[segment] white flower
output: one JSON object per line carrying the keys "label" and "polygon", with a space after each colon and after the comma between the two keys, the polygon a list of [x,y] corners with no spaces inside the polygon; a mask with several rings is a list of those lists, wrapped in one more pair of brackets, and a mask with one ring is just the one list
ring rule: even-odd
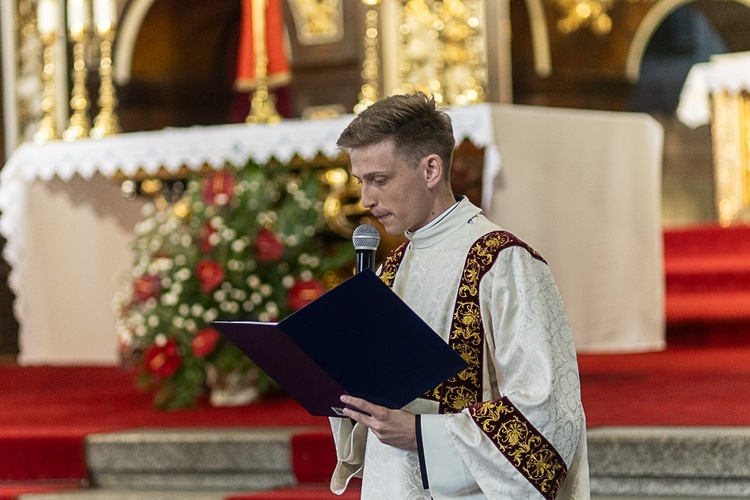
{"label": "white flower", "polygon": [[260,312],[258,316],[259,320],[263,322],[267,322],[270,321],[271,317],[270,316],[267,312]]}
{"label": "white flower", "polygon": [[296,235],[290,235],[285,238],[285,242],[288,246],[293,247],[297,245],[298,243],[298,239]]}
{"label": "white flower", "polygon": [[300,273],[300,277],[305,281],[311,280],[313,276],[311,271],[307,269]]}
{"label": "white flower", "polygon": [[[174,275],[176,280],[182,281],[186,281],[190,278],[191,274],[191,270],[185,267],[181,267]],[[185,259],[184,255],[180,255],[175,258],[175,263],[177,263],[178,258],[182,257],[181,261]]]}
{"label": "white flower", "polygon": [[298,258],[298,262],[302,265],[308,265],[309,260],[310,256],[306,253],[301,253]]}
{"label": "white flower", "polygon": [[172,319],[172,325],[176,328],[182,328],[184,324],[184,318],[181,316],[174,316]]}
{"label": "white flower", "polygon": [[189,306],[184,303],[179,305],[178,309],[178,313],[183,316],[187,316],[189,314],[190,310]]}
{"label": "white flower", "polygon": [[156,335],[154,342],[158,347],[164,347],[166,344],[168,339],[167,339],[166,335],[160,333],[160,334]]}
{"label": "white flower", "polygon": [[272,286],[271,285],[266,283],[266,284],[261,285],[260,289],[260,293],[265,297],[266,297],[270,296],[273,290]]}
{"label": "white flower", "polygon": [[187,319],[184,323],[184,325],[185,329],[192,333],[196,331],[197,330],[197,326],[196,322],[192,319]]}
{"label": "white flower", "polygon": [[[190,309],[190,313],[196,318],[201,317],[204,311],[202,304],[198,303],[196,303],[192,305]],[[183,314],[186,316],[187,314],[188,313]]]}
{"label": "white flower", "polygon": [[[178,254],[174,259],[176,265],[183,266],[185,265],[187,260],[185,255],[183,254]],[[186,278],[184,279],[189,279],[189,273]],[[188,269],[188,273],[190,272]]]}
{"label": "white flower", "polygon": [[279,313],[279,309],[277,304],[274,302],[268,302],[266,305],[266,311],[273,317],[277,317]]}
{"label": "white flower", "polygon": [[159,324],[159,320],[158,316],[154,315],[150,315],[148,319],[148,326],[152,327],[153,328],[157,327]]}
{"label": "white flower", "polygon": [[251,312],[254,308],[255,306],[252,302],[248,300],[249,301],[244,301],[242,305],[243,310],[247,312]]}
{"label": "white flower", "polygon": [[176,294],[171,293],[167,293],[161,296],[161,303],[166,306],[173,306],[177,304],[178,302],[178,298]]}
{"label": "white flower", "polygon": [[260,294],[258,293],[253,293],[252,295],[251,293],[250,300],[256,305],[261,303],[262,302],[262,298]]}
{"label": "white flower", "polygon": [[218,311],[214,308],[210,308],[205,312],[203,316],[203,320],[208,323],[209,323],[215,320],[218,316]]}
{"label": "white flower", "polygon": [[220,243],[220,238],[218,234],[216,233],[212,233],[207,237],[207,241],[210,246],[215,247]]}
{"label": "white flower", "polygon": [[189,248],[193,245],[192,238],[188,235],[183,235],[180,240],[180,244],[181,243],[183,247]]}
{"label": "white flower", "polygon": [[316,229],[312,226],[306,226],[303,231],[304,235],[311,238],[311,237],[315,236],[316,232]]}
{"label": "white flower", "polygon": [[231,244],[231,248],[233,252],[239,253],[245,250],[247,243],[243,240],[245,239],[235,239]]}
{"label": "white flower", "polygon": [[217,302],[221,302],[225,299],[226,295],[224,291],[220,289],[218,289],[214,292],[213,297],[213,299]]}
{"label": "white flower", "polygon": [[233,289],[231,292],[231,297],[236,300],[240,301],[244,300],[247,296],[247,294],[244,290],[240,289]]}
{"label": "white flower", "polygon": [[259,286],[261,282],[260,278],[256,275],[250,275],[247,280],[247,282],[250,288],[255,289]]}
{"label": "white flower", "polygon": [[294,277],[290,275],[285,275],[282,279],[282,286],[283,286],[288,289],[292,287],[294,285],[295,281]]}
{"label": "white flower", "polygon": [[310,258],[309,263],[310,267],[314,268],[318,267],[319,263],[319,258],[314,256]]}

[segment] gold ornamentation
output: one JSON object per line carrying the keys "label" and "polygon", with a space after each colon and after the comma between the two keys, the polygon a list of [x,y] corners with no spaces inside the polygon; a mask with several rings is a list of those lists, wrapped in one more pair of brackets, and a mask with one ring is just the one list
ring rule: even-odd
{"label": "gold ornamentation", "polygon": [[483,82],[486,78],[486,64],[480,24],[481,0],[403,0],[402,15],[399,71],[402,84],[399,91],[408,93],[418,90],[435,95],[436,103],[467,105],[485,100]]}
{"label": "gold ornamentation", "polygon": [[266,45],[266,16],[267,0],[252,0],[252,19],[253,47],[255,59],[257,86],[252,98],[250,111],[245,120],[247,124],[270,123],[278,123],[281,119],[269,94],[268,85],[268,57]]}
{"label": "gold ornamentation", "polygon": [[312,45],[333,43],[341,40],[344,34],[343,19],[343,7],[342,0],[290,0],[289,5],[293,15],[298,41],[301,45]]}
{"label": "gold ornamentation", "polygon": [[89,97],[86,83],[88,71],[87,72],[85,57],[85,49],[89,36],[88,30],[84,27],[79,30],[71,30],[70,38],[73,42],[73,86],[71,90],[71,94],[70,105],[73,112],[70,117],[67,128],[63,133],[63,140],[70,141],[89,136],[91,124],[88,114],[89,102]]}
{"label": "gold ornamentation", "polygon": [[559,32],[566,35],[581,29],[589,28],[596,35],[603,36],[610,33],[612,26],[612,21],[608,13],[614,4],[614,0],[552,0],[558,12],[559,12],[560,18],[557,23],[557,27]]}
{"label": "gold ornamentation", "polygon": [[40,35],[43,45],[43,67],[42,71],[43,93],[41,104],[43,115],[38,128],[33,137],[34,142],[39,143],[45,143],[58,138],[58,130],[56,116],[57,104],[55,82],[54,78],[56,69],[55,60],[55,51],[56,33],[45,33]]}
{"label": "gold ornamentation", "polygon": [[544,437],[506,397],[499,400],[481,403],[470,407],[469,411],[475,422],[516,469],[547,499],[554,499],[567,475],[567,467],[564,461],[552,444]]}
{"label": "gold ornamentation", "polygon": [[712,131],[717,212],[720,224],[725,227],[735,222],[750,220],[750,95],[746,92],[730,92],[719,89],[712,94],[713,115],[712,120]]}
{"label": "gold ornamentation", "polygon": [[382,264],[382,268],[380,278],[389,288],[392,288],[395,278],[396,273],[405,254],[405,251],[408,245],[408,242],[404,242],[390,252]]}
{"label": "gold ornamentation", "polygon": [[113,22],[99,24],[98,31],[100,39],[100,57],[99,68],[100,84],[98,102],[100,110],[94,121],[94,125],[90,133],[92,138],[98,139],[120,133],[119,121],[115,110],[117,103],[116,89],[112,77],[113,66],[112,57],[112,46],[115,35],[115,23]]}
{"label": "gold ornamentation", "polygon": [[364,43],[365,53],[361,74],[364,82],[360,90],[358,104],[354,107],[354,112],[358,114],[378,100],[380,95],[379,72],[380,63],[379,50],[379,16],[378,11],[375,7],[380,3],[380,0],[363,0],[363,3],[371,6],[366,15],[366,26]]}

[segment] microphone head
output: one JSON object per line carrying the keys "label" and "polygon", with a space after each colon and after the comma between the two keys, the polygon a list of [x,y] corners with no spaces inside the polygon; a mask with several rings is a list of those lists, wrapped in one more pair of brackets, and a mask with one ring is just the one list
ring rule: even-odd
{"label": "microphone head", "polygon": [[352,238],[355,250],[376,250],[380,241],[380,235],[378,231],[374,226],[367,224],[361,224],[354,230]]}

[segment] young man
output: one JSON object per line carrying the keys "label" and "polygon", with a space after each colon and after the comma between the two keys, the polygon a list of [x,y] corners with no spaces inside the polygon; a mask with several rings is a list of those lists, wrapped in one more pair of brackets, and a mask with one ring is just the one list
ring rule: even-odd
{"label": "young man", "polygon": [[346,418],[330,419],[339,459],[331,481],[331,491],[342,493],[352,476],[362,477],[362,498],[402,499],[481,498],[516,500],[536,498],[589,498],[585,424],[574,345],[559,293],[545,261],[534,250],[484,217],[481,210],[464,198],[454,199],[449,180],[454,141],[450,118],[435,107],[434,100],[420,93],[390,97],[377,102],[353,120],[338,140],[338,146],[350,152],[352,174],[362,185],[362,202],[391,234],[405,233],[409,241],[392,252],[381,267],[380,278],[471,364],[468,369],[402,409],[388,409],[355,397],[342,396],[342,401],[371,415],[346,409]]}

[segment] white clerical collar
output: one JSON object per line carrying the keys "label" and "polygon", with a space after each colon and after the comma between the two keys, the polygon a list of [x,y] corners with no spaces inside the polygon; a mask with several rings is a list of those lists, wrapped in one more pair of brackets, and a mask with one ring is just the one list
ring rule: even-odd
{"label": "white clerical collar", "polygon": [[462,197],[457,203],[453,205],[439,216],[425,226],[415,231],[406,231],[405,235],[410,241],[413,248],[424,248],[429,247],[443,240],[472,219],[481,212],[481,209],[472,204],[466,197]]}

